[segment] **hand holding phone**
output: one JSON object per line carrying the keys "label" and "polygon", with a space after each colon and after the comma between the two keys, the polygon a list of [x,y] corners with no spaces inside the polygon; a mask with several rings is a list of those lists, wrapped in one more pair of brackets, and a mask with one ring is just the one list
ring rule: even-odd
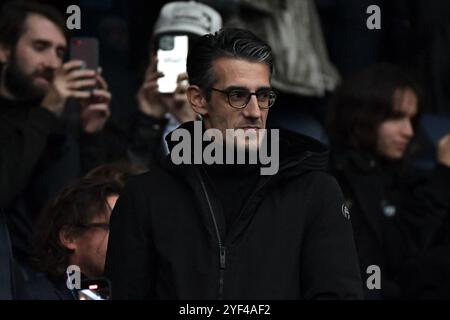
{"label": "hand holding phone", "polygon": [[78,300],[111,300],[111,285],[109,280],[105,278],[97,278],[95,279],[86,279],[81,282],[81,287],[78,293]]}
{"label": "hand holding phone", "polygon": [[79,99],[89,99],[92,93],[83,89],[95,87],[97,82],[96,77],[96,72],[92,70],[82,70],[83,62],[79,60],[73,60],[65,63],[58,69],[55,72],[52,82],[46,95],[41,102],[41,106],[59,117],[62,113],[66,102],[68,98]]}
{"label": "hand holding phone", "polygon": [[167,107],[162,98],[162,96],[158,89],[158,79],[165,75],[156,71],[157,60],[156,55],[150,58],[150,63],[146,70],[145,77],[137,93],[136,97],[138,104],[139,110],[145,114],[159,119],[163,118],[165,113],[167,112]]}

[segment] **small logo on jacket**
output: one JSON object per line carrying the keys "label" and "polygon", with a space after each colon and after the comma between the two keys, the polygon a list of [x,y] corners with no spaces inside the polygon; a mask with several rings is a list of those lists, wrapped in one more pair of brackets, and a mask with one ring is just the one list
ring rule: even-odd
{"label": "small logo on jacket", "polygon": [[345,219],[346,218],[348,220],[350,220],[350,213],[348,207],[347,208],[346,204],[343,204],[341,208],[342,213]]}

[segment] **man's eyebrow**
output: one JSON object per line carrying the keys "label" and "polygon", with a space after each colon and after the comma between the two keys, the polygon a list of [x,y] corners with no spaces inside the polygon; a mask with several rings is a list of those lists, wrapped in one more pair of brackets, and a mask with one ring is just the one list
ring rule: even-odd
{"label": "man's eyebrow", "polygon": [[51,44],[51,41],[44,39],[35,39],[34,38],[33,43],[36,43],[41,44],[47,46],[51,46],[52,42]]}
{"label": "man's eyebrow", "polygon": [[268,86],[264,86],[257,88],[256,92],[257,91],[266,90],[272,90],[272,87]]}
{"label": "man's eyebrow", "polygon": [[[52,42],[46,39],[40,39],[38,38],[33,40],[33,43],[36,43],[44,45],[50,47],[48,46],[52,46]],[[58,45],[57,48],[59,50],[67,50],[67,46],[63,45]]]}
{"label": "man's eyebrow", "polygon": [[249,89],[245,87],[232,85],[232,86],[227,87],[226,86],[225,91],[237,90],[240,90],[249,91]]}
{"label": "man's eyebrow", "polygon": [[[250,91],[247,87],[239,86],[228,86],[230,87],[226,87],[224,90],[228,91],[235,90],[239,90]],[[258,88],[254,91],[268,90],[270,90],[273,89],[269,86],[263,86]]]}

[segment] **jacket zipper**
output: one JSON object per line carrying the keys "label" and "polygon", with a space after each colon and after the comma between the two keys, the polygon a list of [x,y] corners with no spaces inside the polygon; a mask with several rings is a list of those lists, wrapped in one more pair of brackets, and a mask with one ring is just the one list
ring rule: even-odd
{"label": "jacket zipper", "polygon": [[[226,246],[224,246],[221,239],[219,230],[213,208],[203,179],[198,171],[197,172],[202,188],[203,192],[206,198],[211,215],[213,222],[218,242],[219,252],[219,300],[223,300],[224,282],[224,276],[226,264]],[[303,160],[309,156],[305,155],[302,160]],[[269,179],[262,185],[264,186],[270,179]],[[246,202],[244,209],[248,206]],[[256,192],[252,194],[253,197]]]}
{"label": "jacket zipper", "polygon": [[224,275],[226,264],[226,247],[223,245],[217,223],[213,208],[203,180],[200,174],[199,176],[200,182],[208,204],[213,222],[218,242],[219,250],[219,262],[220,260],[219,267],[219,300],[223,300],[224,282]]}

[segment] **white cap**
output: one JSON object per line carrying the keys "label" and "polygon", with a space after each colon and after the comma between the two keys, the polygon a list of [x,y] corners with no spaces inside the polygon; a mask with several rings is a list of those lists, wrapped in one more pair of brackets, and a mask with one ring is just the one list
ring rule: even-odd
{"label": "white cap", "polygon": [[200,36],[218,31],[222,26],[222,19],[220,14],[214,9],[204,4],[193,1],[179,1],[169,3],[163,6],[157,21],[154,27],[153,33],[155,36],[164,33],[191,33]]}

